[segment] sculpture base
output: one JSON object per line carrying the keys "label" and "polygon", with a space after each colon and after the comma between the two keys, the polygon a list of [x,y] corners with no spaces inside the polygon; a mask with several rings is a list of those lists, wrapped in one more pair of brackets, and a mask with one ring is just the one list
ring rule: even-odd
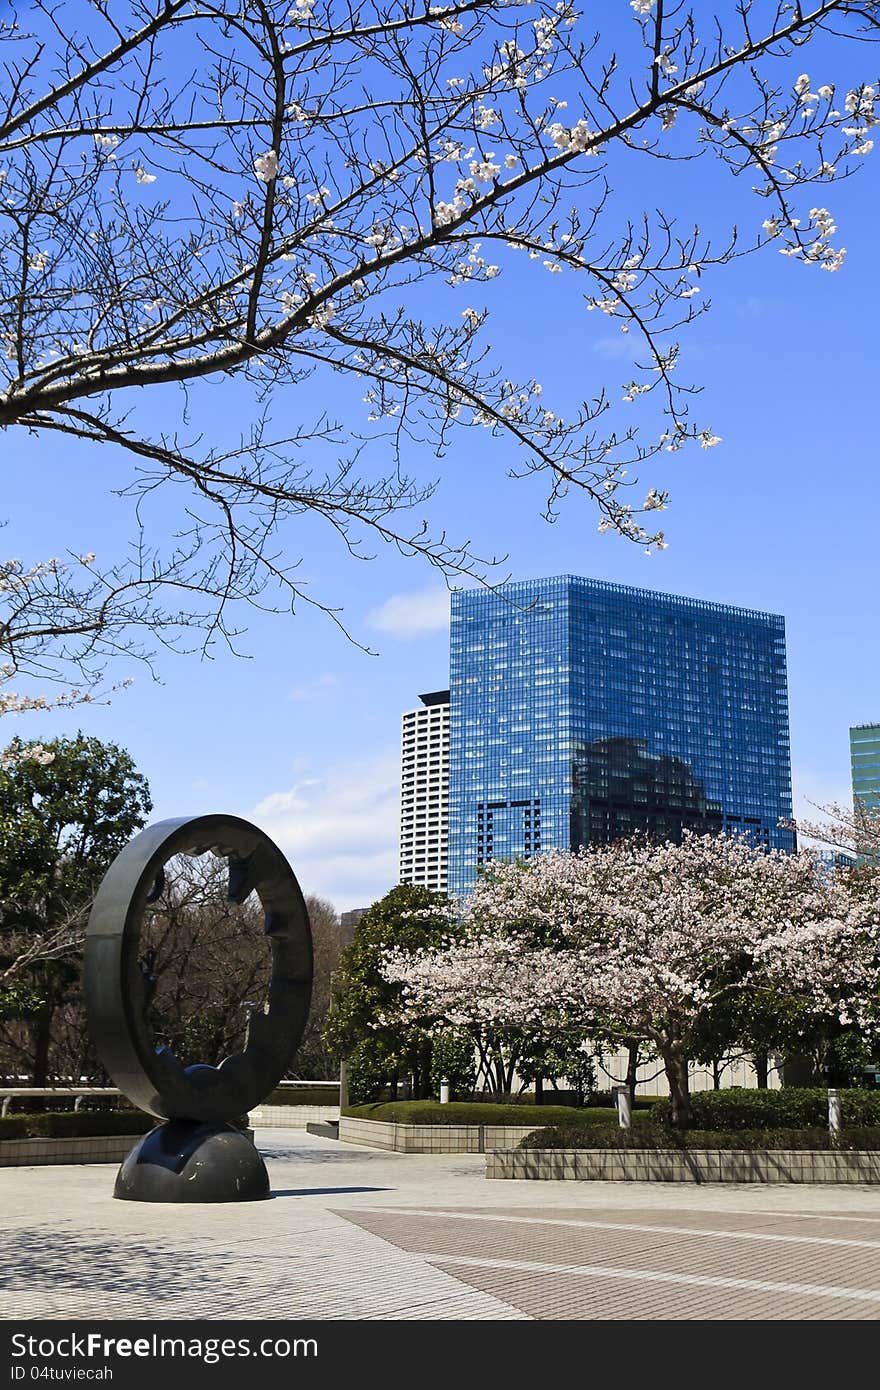
{"label": "sculpture base", "polygon": [[245,1133],[231,1124],[214,1124],[185,1120],[171,1120],[160,1125],[142,1138],[124,1161],[117,1176],[113,1197],[122,1200],[173,1203],[206,1203],[262,1200],[270,1196],[269,1177],[262,1157]]}

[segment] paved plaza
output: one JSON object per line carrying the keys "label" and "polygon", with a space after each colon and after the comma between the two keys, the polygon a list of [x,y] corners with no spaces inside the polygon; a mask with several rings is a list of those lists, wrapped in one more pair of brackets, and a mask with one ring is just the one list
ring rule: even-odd
{"label": "paved plaza", "polygon": [[5,1319],[210,1318],[445,1320],[714,1319],[880,1319],[880,1188],[486,1181],[483,1155],[407,1155],[346,1146],[294,1130],[256,1132],[274,1186],[271,1202],[203,1207],[148,1205],[112,1201],[113,1165],[0,1169],[0,1214],[4,1251],[0,1272],[0,1313]]}

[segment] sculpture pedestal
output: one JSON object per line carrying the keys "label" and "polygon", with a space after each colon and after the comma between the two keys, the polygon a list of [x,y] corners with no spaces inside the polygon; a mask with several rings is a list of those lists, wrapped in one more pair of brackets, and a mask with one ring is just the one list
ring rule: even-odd
{"label": "sculpture pedestal", "polygon": [[172,1203],[234,1202],[267,1199],[270,1195],[269,1177],[262,1157],[246,1134],[232,1124],[214,1124],[179,1119],[165,1122],[144,1136],[124,1161],[117,1176],[113,1197],[121,1200]]}

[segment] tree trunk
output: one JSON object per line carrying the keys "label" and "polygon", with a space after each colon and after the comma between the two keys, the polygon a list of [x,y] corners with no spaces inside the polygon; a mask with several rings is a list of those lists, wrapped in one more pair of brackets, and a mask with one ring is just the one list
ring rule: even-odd
{"label": "tree trunk", "polygon": [[688,1077],[688,1060],[684,1053],[681,1043],[677,1040],[664,1046],[661,1050],[665,1073],[669,1087],[671,1106],[671,1122],[674,1128],[686,1128],[690,1119],[690,1111]]}
{"label": "tree trunk", "polygon": [[431,1071],[432,1049],[431,1041],[427,1040],[420,1045],[419,1051],[418,1082],[417,1099],[431,1099]]}
{"label": "tree trunk", "polygon": [[713,1058],[711,1065],[712,1069],[713,1089],[717,1091],[721,1089],[721,1063],[719,1058]]}
{"label": "tree trunk", "polygon": [[32,1084],[36,1087],[46,1087],[48,1077],[48,1062],[51,1037],[51,1026],[55,1009],[53,1003],[47,1002],[41,1008],[34,1023],[33,1045],[34,1049],[33,1062],[33,1079]]}
{"label": "tree trunk", "polygon": [[628,1040],[627,1047],[627,1068],[625,1081],[629,1094],[631,1108],[634,1108],[640,1052],[639,1040]]}
{"label": "tree trunk", "polygon": [[758,1089],[768,1089],[768,1083],[769,1061],[768,1052],[764,1050],[753,1055],[752,1059],[756,1075],[756,1081]]}
{"label": "tree trunk", "polygon": [[536,1077],[534,1081],[534,1090],[535,1098],[534,1102],[536,1106],[544,1104],[544,1081],[542,1077]]}

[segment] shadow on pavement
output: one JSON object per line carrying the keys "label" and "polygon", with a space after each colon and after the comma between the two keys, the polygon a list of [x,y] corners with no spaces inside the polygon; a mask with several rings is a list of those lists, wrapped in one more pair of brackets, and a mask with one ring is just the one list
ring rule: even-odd
{"label": "shadow on pavement", "polygon": [[361,1186],[348,1186],[342,1187],[299,1189],[292,1189],[272,1190],[271,1198],[313,1195],[333,1195],[337,1194],[393,1191],[394,1189],[383,1187]]}

